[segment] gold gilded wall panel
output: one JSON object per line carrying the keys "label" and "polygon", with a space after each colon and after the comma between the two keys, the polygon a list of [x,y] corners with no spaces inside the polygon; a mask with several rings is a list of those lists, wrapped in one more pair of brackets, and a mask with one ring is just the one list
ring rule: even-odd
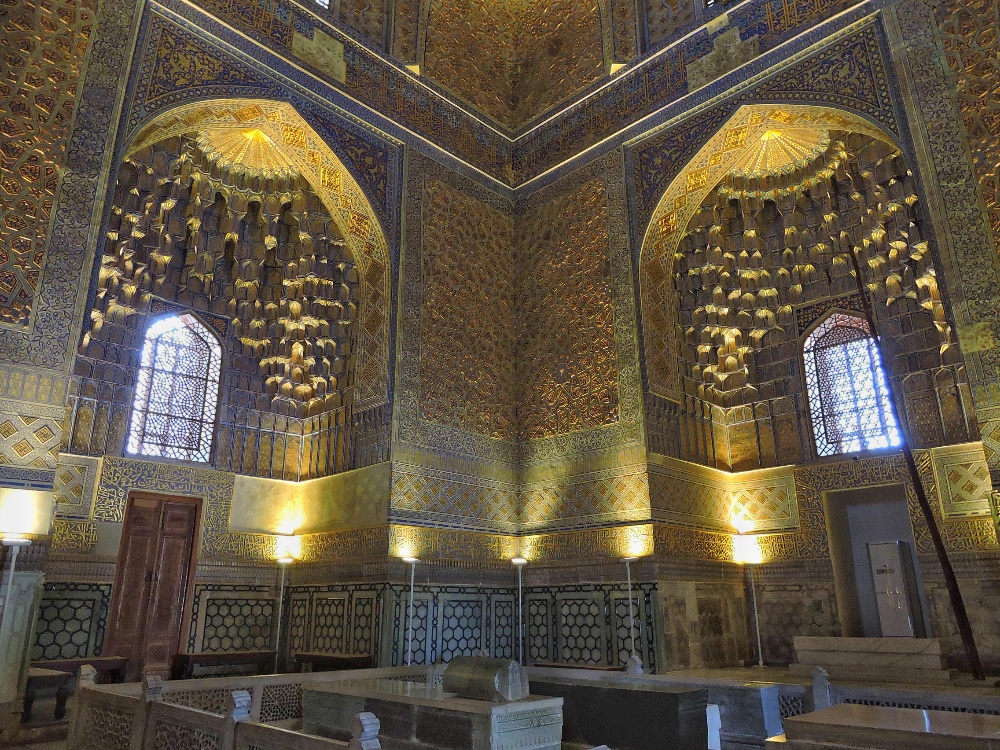
{"label": "gold gilded wall panel", "polygon": [[518,41],[514,28],[518,3],[496,2],[481,2],[477,0],[431,0],[429,9],[421,69],[423,73],[459,97],[504,125],[514,125],[510,94]]}
{"label": "gold gilded wall panel", "polygon": [[515,37],[519,43],[512,73],[511,106],[513,124],[522,124],[538,117],[541,113],[601,78],[605,72],[604,38],[601,15],[597,0],[521,0],[521,8],[516,8]]}
{"label": "gold gilded wall panel", "polygon": [[513,298],[515,271],[512,249],[513,218],[436,179],[424,185],[422,232],[422,298],[420,334],[420,409],[422,418],[501,440],[511,439],[515,430],[514,339],[516,314]]}
{"label": "gold gilded wall panel", "polygon": [[762,532],[797,528],[799,520],[793,468],[788,467],[731,473],[655,454],[649,454],[650,505],[653,520],[675,525],[732,533],[739,527],[745,531]]}
{"label": "gold gilded wall panel", "polygon": [[[602,77],[605,73],[604,32],[597,0],[517,0],[507,3],[477,2],[470,0],[431,0],[427,18],[421,72],[505,127],[515,128],[535,118],[541,113]],[[634,55],[635,43],[634,20],[625,9],[619,9],[620,29],[616,41],[626,59]],[[411,32],[404,22],[402,29],[404,38],[409,40]],[[409,41],[403,41],[399,51],[406,52]]]}
{"label": "gold gilded wall panel", "polygon": [[55,468],[62,440],[65,410],[60,407],[0,399],[0,464],[37,468]]}
{"label": "gold gilded wall panel", "polygon": [[996,4],[988,0],[951,0],[940,5],[939,24],[940,35],[972,154],[974,171],[985,205],[996,243],[1000,248],[1000,72],[997,61],[1000,57],[1000,35],[997,30]]}
{"label": "gold gilded wall panel", "polygon": [[609,250],[607,189],[602,179],[592,179],[570,192],[530,206],[518,219],[515,234],[517,266],[520,274],[517,306],[521,317],[518,341],[518,375],[522,438],[537,439],[568,432],[591,429],[616,422],[619,414],[613,304]]}
{"label": "gold gilded wall panel", "polygon": [[[434,387],[440,395],[476,392],[462,384],[444,381],[454,376],[437,363],[422,363],[423,322],[422,313],[426,308],[423,278],[424,252],[424,219],[432,219],[424,209],[424,198],[434,194],[425,192],[425,185],[437,185],[438,196],[459,194],[486,217],[509,216],[512,209],[510,202],[474,182],[415,152],[408,154],[407,181],[404,197],[404,225],[406,229],[401,262],[400,315],[400,353],[397,359],[396,391],[393,411],[394,431],[393,458],[404,463],[433,465],[445,470],[477,476],[510,475],[516,460],[516,446],[513,440],[500,440],[454,424],[468,425],[467,414],[481,414],[481,409],[465,412],[462,403],[429,410],[452,423],[434,422],[424,417],[421,402],[422,376],[442,378]],[[483,326],[477,329],[492,337],[493,331],[482,321],[441,321],[439,328],[442,335],[448,330],[456,330],[461,323]],[[484,352],[498,351],[496,345],[477,341],[474,345]],[[458,352],[458,348],[448,342],[448,351]],[[430,243],[440,242],[431,237]]]}
{"label": "gold gilded wall panel", "polygon": [[68,139],[94,24],[96,3],[91,0],[59,0],[52,2],[28,1],[7,3],[0,7],[0,58],[3,62],[0,80],[0,325],[30,326],[34,300],[42,271],[47,234],[58,185],[64,166]]}
{"label": "gold gilded wall panel", "polygon": [[695,15],[694,2],[690,0],[646,0],[646,20],[648,37],[651,46],[655,47],[681,29],[694,21]]}
{"label": "gold gilded wall panel", "polygon": [[519,492],[516,484],[417,465],[394,462],[392,471],[390,520],[421,525],[459,527],[469,529],[516,533],[518,529]]}
{"label": "gold gilded wall panel", "polygon": [[552,530],[570,527],[591,526],[647,520],[649,516],[649,488],[645,464],[631,466],[621,466],[608,470],[591,474],[573,474],[569,477],[524,484],[521,493],[520,528],[524,533],[544,528]]}
{"label": "gold gilded wall panel", "polygon": [[373,42],[380,48],[383,44],[385,19],[385,0],[339,0],[339,20],[345,25]]}
{"label": "gold gilded wall panel", "polygon": [[989,515],[989,499],[992,489],[990,474],[981,442],[935,448],[930,451],[935,483],[938,490],[942,516],[947,519]]}

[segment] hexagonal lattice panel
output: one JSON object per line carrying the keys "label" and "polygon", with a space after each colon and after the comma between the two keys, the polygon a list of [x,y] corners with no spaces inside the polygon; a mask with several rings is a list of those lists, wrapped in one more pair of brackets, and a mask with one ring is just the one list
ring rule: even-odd
{"label": "hexagonal lattice panel", "polygon": [[483,648],[483,602],[479,600],[468,601],[462,600],[445,600],[442,605],[441,660],[446,663],[457,655],[473,655]]}
{"label": "hexagonal lattice panel", "polygon": [[530,598],[525,601],[525,643],[526,652],[529,662],[546,661],[551,660],[550,648],[551,632],[550,626],[549,603],[548,598]]}
{"label": "hexagonal lattice panel", "polygon": [[499,658],[517,658],[516,611],[516,604],[515,600],[494,599],[493,608],[493,623],[492,656]]}
{"label": "hexagonal lattice panel", "polygon": [[[629,606],[629,600],[627,595],[613,598],[615,618],[616,665],[624,665],[631,654],[632,648],[632,631],[630,627]],[[644,660],[642,619],[638,599],[632,598],[632,616],[634,620],[635,649],[640,658]]]}
{"label": "hexagonal lattice panel", "polygon": [[[413,602],[412,623],[412,631],[410,643],[410,665],[426,664],[427,652],[427,646],[430,629],[429,616],[430,600],[415,598]],[[409,632],[408,611],[408,598],[404,598],[401,604],[401,647],[399,656],[401,665],[407,665],[407,637]]]}
{"label": "hexagonal lattice panel", "polygon": [[107,584],[47,584],[40,605],[31,659],[36,660],[67,659],[100,655],[104,636],[111,586]]}
{"label": "hexagonal lattice panel", "polygon": [[345,635],[346,628],[347,596],[317,598],[314,604],[312,650],[328,652],[342,652],[346,650]]}
{"label": "hexagonal lattice panel", "polygon": [[595,598],[566,598],[559,601],[559,649],[560,661],[568,663],[589,664],[604,664],[604,615],[603,608]]}
{"label": "hexagonal lattice panel", "polygon": [[361,595],[355,594],[353,601],[353,627],[352,650],[356,653],[373,653],[374,647],[375,605],[375,595]]}
{"label": "hexagonal lattice panel", "polygon": [[249,650],[264,650],[269,647],[271,639],[271,627],[274,602],[268,599],[210,598],[205,605],[205,620],[201,651],[217,652]]}

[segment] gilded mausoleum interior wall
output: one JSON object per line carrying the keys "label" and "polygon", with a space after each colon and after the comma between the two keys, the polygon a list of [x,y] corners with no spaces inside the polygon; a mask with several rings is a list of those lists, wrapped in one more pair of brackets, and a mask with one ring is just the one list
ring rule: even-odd
{"label": "gilded mausoleum interior wall", "polygon": [[[633,555],[640,648],[648,670],[727,665],[750,658],[744,568],[734,562],[734,530],[755,533],[763,564],[753,567],[767,661],[788,662],[794,635],[842,633],[824,498],[833,491],[904,485],[933,629],[957,665],[961,651],[943,581],[900,456],[871,454],[815,460],[800,354],[802,340],[831,310],[860,313],[845,250],[860,245],[905,419],[988,666],[1000,666],[995,600],[1000,577],[990,471],[998,474],[997,142],[990,3],[905,1],[887,10],[848,2],[753,2],[727,8],[668,2],[415,3],[259,4],[222,0],[148,2],[139,20],[131,3],[33,5],[0,1],[0,198],[0,475],[4,489],[51,489],[57,506],[51,535],[35,544],[28,564],[47,573],[33,657],[66,658],[101,653],[129,492],[200,497],[203,508],[199,560],[183,648],[250,651],[273,644],[280,553],[295,546],[286,603],[293,649],[372,651],[383,664],[403,662],[406,568],[398,558],[418,556],[415,663],[481,651],[514,655],[514,556],[524,555],[527,660],[618,666],[628,654],[629,609],[620,558]],[[138,353],[147,323],[166,313],[193,314],[218,334],[224,354],[216,452],[209,463],[163,462],[123,453]],[[601,83],[608,86],[562,112],[550,109]],[[661,54],[652,65],[620,68],[643,54]]]}
{"label": "gilded mausoleum interior wall", "polygon": [[4,69],[0,86],[0,156],[3,175],[0,182],[5,210],[0,232],[0,323],[26,327],[33,315],[49,225],[60,176],[65,163],[68,139],[88,55],[89,42],[96,20],[94,3],[69,0],[57,3],[9,2],[0,7],[3,40],[0,45]]}
{"label": "gilded mausoleum interior wall", "polygon": [[[520,0],[508,3],[476,2],[472,0],[434,0],[429,3],[422,57],[421,72],[461,99],[508,128],[516,128],[605,75],[604,24],[608,24],[596,0],[581,3],[574,0]],[[635,9],[632,0],[622,3],[622,40],[617,43],[628,50],[626,61],[635,55]]]}

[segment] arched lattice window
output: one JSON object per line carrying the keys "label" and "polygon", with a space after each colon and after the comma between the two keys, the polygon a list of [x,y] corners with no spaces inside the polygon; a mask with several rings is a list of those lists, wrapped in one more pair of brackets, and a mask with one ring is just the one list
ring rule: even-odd
{"label": "arched lattice window", "polygon": [[810,409],[817,454],[824,456],[900,445],[900,433],[891,408],[891,397],[878,350],[866,320],[850,315],[834,312],[810,333],[802,347]]}
{"label": "arched lattice window", "polygon": [[219,393],[221,349],[217,340],[201,322],[191,315],[183,314],[159,319],[148,328],[142,350],[127,446],[129,453],[193,461],[208,462],[210,458]]}

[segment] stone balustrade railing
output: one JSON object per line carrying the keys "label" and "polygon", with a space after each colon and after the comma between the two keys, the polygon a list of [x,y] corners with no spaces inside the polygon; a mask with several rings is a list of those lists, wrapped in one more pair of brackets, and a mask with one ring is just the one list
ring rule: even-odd
{"label": "stone balustrade railing", "polygon": [[68,750],[246,750],[251,747],[266,750],[331,750],[344,747],[373,750],[379,746],[371,732],[372,718],[356,722],[358,735],[349,743],[303,734],[271,725],[266,722],[288,722],[301,718],[301,697],[303,685],[363,677],[423,681],[426,668],[414,667],[320,673],[217,678],[162,682],[153,680],[145,684],[97,685],[83,675],[78,686],[71,717]]}

